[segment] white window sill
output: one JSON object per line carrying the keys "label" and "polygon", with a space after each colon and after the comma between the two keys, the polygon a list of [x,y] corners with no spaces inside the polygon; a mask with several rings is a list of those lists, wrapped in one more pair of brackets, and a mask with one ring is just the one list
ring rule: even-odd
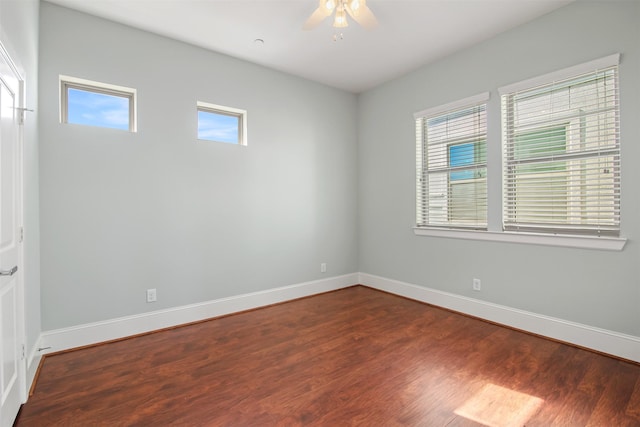
{"label": "white window sill", "polygon": [[429,236],[434,237],[489,241],[554,246],[573,248],[593,249],[615,251],[622,251],[626,243],[627,238],[598,237],[565,235],[552,235],[533,233],[502,232],[430,228],[414,227],[414,233],[419,236]]}

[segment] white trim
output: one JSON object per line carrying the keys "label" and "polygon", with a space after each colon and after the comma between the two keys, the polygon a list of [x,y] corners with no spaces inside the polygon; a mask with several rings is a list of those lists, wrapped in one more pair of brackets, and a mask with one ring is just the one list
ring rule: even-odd
{"label": "white trim", "polygon": [[[534,313],[399,281],[365,273],[354,273],[340,276],[195,304],[67,328],[44,332],[30,353],[28,361],[28,384],[32,383],[41,355],[111,340],[238,312],[348,287],[358,284],[448,309],[543,336],[573,344],[640,363],[640,337],[633,336]],[[39,352],[40,347],[51,347]]]}
{"label": "white trim", "polygon": [[140,314],[66,328],[43,332],[40,347],[48,347],[43,354],[65,350],[117,339],[179,325],[252,309],[286,301],[352,286],[358,283],[358,273],[353,273],[345,275],[245,294],[199,303]]}
{"label": "white trim", "polygon": [[602,69],[618,65],[620,62],[620,55],[619,53],[587,62],[532,78],[497,88],[500,96],[522,90],[547,84],[553,82],[573,77],[596,70]]}
{"label": "white trim", "polygon": [[137,89],[95,81],[64,75],[59,75],[59,119],[60,123],[68,123],[68,98],[66,88],[71,87],[85,91],[97,93],[104,93],[110,95],[128,99],[129,101],[129,127],[128,131],[133,133],[137,132]]}
{"label": "white trim", "polygon": [[483,93],[445,104],[430,108],[414,113],[414,118],[417,120],[421,118],[428,117],[449,111],[471,106],[477,104],[484,103],[490,99],[490,92],[483,92]]}
{"label": "white trim", "polygon": [[[25,78],[4,44],[0,39],[0,72],[5,80],[5,85],[10,88],[17,88],[17,107],[19,116],[17,125],[16,146],[17,151],[16,170],[14,171],[16,191],[14,202],[15,206],[14,210],[15,215],[14,226],[24,229],[24,118],[26,98],[25,93]],[[24,247],[24,240],[16,237],[17,251],[17,265],[20,269],[16,276],[15,295],[16,323],[15,338],[21,354],[17,361],[17,391],[18,397],[22,403],[26,402],[28,396],[27,377],[27,363],[24,356],[26,337],[26,314],[24,268],[25,264]],[[15,417],[17,414],[9,414],[9,417]],[[6,412],[1,418],[6,420]],[[1,413],[4,408],[0,408]]]}
{"label": "white trim", "polygon": [[[246,110],[237,108],[224,106],[200,101],[197,101],[197,111],[208,112],[208,113],[228,115],[238,118],[239,122],[240,132],[238,144],[240,146],[248,146],[247,122],[248,122]],[[210,141],[217,142],[214,140],[197,138],[201,141]]]}
{"label": "white trim", "polygon": [[137,90],[133,88],[122,86],[106,83],[85,79],[64,75],[59,75],[59,81],[64,82],[85,86],[94,87],[100,89],[104,89],[109,91],[120,92],[124,94],[131,95],[137,95]]}
{"label": "white trim", "polygon": [[512,308],[454,294],[364,273],[359,273],[359,283],[369,287],[452,310],[500,324],[601,352],[640,363],[640,337],[633,336],[526,311]]}
{"label": "white trim", "polygon": [[627,238],[622,238],[550,234],[515,232],[502,232],[474,230],[440,229],[434,228],[414,227],[414,235],[423,236],[472,240],[527,244],[573,248],[594,249],[613,251],[622,251],[627,241]]}
{"label": "white trim", "polygon": [[198,109],[211,110],[215,112],[231,113],[238,116],[241,115],[246,115],[247,111],[243,109],[219,105],[201,101],[197,101],[197,105]]}
{"label": "white trim", "polygon": [[42,333],[38,338],[29,352],[27,359],[26,374],[26,392],[28,393],[32,386],[36,376],[37,372],[42,356],[40,350],[42,338]]}
{"label": "white trim", "polygon": [[[29,354],[28,385],[33,382],[41,354],[59,351],[107,341],[196,321],[207,319],[352,286],[358,284],[448,309],[518,329],[630,360],[640,362],[640,337],[633,336],[521,310],[399,281],[365,273],[354,273],[341,276],[246,294],[195,304],[67,328],[44,332]],[[51,346],[41,352],[38,348]]]}

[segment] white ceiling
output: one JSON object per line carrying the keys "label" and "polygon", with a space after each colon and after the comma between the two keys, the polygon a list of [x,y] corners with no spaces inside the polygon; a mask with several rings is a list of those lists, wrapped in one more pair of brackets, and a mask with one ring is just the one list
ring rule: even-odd
{"label": "white ceiling", "polygon": [[[313,31],[302,31],[302,25],[318,5],[318,0],[47,0],[53,3],[125,24],[269,67],[355,93],[363,91],[536,18],[569,3],[574,0],[368,0],[368,5],[379,21],[378,27],[368,31],[351,21],[349,27],[342,30],[343,40],[333,41],[334,29],[329,18]],[[255,44],[254,39],[264,39],[263,45]]]}

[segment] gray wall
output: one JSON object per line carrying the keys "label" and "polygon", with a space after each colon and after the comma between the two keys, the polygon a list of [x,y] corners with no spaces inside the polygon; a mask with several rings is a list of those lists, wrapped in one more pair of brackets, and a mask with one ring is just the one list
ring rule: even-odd
{"label": "gray wall", "polygon": [[30,352],[38,341],[41,329],[40,302],[40,252],[38,166],[38,43],[38,28],[39,2],[35,0],[1,0],[0,5],[0,39],[18,67],[25,81],[25,104],[27,108],[34,109],[35,112],[27,114],[24,127],[24,169],[23,173],[25,198],[23,202],[25,239],[24,244],[24,280],[26,349]]}
{"label": "gray wall", "polygon": [[[283,286],[357,271],[357,151],[356,96],[275,71],[43,2],[41,6],[40,51],[40,73],[41,197],[43,330],[49,330]],[[138,133],[58,123],[58,76],[62,74],[138,89]],[[248,148],[196,140],[196,100],[248,110]],[[145,303],[146,288],[157,288],[158,303]],[[327,262],[328,273],[320,274],[320,262]]]}
{"label": "gray wall", "polygon": [[[635,163],[640,157],[640,29],[640,3],[636,1],[578,1],[529,23],[363,94],[359,98],[359,263],[360,271],[529,311],[624,333],[640,336],[640,248],[637,241],[640,236],[640,170]],[[500,203],[500,128],[498,87],[612,54],[622,53],[620,69],[622,170],[622,234],[629,239],[623,252],[612,252],[415,236],[411,228],[415,223],[415,143],[413,113],[490,90],[492,98],[489,105],[488,161],[495,174],[489,173],[489,193],[493,226],[499,225]],[[471,291],[472,277],[481,278],[483,287],[480,293]]]}
{"label": "gray wall", "polygon": [[[557,11],[358,96],[354,96],[267,69],[45,3],[41,5],[40,95],[43,330],[53,329],[322,278],[317,264],[328,262],[328,276],[360,271],[640,337],[640,245],[640,195],[634,186],[640,179],[640,170],[632,162],[639,158],[640,66],[640,4],[634,1],[593,2],[580,0]],[[498,87],[617,52],[621,52],[622,232],[629,240],[623,252],[614,252],[414,236],[415,172],[414,112],[490,90],[489,166],[500,170],[500,132]],[[58,74],[64,74],[138,88],[139,132],[134,134],[58,123]],[[198,99],[249,110],[249,144],[247,148],[195,141],[195,103]],[[490,179],[492,227],[499,226],[500,179]],[[145,304],[144,289],[157,287],[159,302]],[[482,278],[484,288],[479,294],[471,291],[471,278]]]}

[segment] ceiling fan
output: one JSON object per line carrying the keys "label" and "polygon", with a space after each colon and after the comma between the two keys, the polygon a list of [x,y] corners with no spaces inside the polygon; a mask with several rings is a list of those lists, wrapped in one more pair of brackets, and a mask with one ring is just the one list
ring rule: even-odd
{"label": "ceiling fan", "polygon": [[367,29],[371,29],[377,25],[377,19],[366,4],[366,0],[319,0],[319,6],[311,15],[307,20],[303,26],[303,30],[310,30],[318,26],[323,20],[331,15],[335,12],[333,27],[342,28],[348,26],[347,15],[351,17],[358,24]]}

